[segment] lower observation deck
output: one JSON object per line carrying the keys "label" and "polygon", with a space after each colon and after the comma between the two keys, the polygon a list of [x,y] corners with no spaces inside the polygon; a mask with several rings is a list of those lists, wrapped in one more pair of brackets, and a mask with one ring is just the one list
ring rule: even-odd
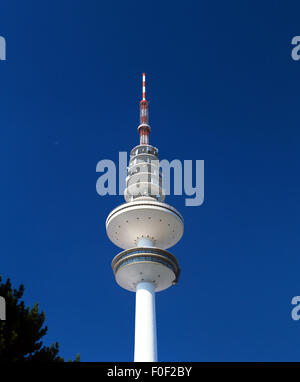
{"label": "lower observation deck", "polygon": [[172,285],[177,284],[180,272],[179,264],[175,256],[165,250],[153,247],[136,247],[134,248],[128,249],[118,254],[112,261],[112,266],[117,283],[123,288],[135,292],[137,284],[144,281],[153,283],[156,292],[166,289]]}

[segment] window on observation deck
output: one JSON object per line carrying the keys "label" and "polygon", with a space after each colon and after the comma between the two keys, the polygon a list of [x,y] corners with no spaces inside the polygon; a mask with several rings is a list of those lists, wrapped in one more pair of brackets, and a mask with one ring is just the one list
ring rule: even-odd
{"label": "window on observation deck", "polygon": [[171,264],[164,260],[160,258],[151,256],[139,256],[137,257],[130,258],[126,260],[125,260],[118,265],[116,269],[116,271],[117,271],[124,266],[128,264],[135,263],[145,262],[149,262],[160,263],[166,266],[171,269],[175,274],[176,272],[174,268]]}

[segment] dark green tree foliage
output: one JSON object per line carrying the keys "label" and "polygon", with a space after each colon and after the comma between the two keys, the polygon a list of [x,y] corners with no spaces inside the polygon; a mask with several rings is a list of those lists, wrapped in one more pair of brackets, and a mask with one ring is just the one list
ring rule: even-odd
{"label": "dark green tree foliage", "polygon": [[[19,289],[13,289],[9,278],[4,284],[0,275],[0,296],[4,297],[6,302],[6,321],[0,321],[0,361],[49,361],[62,362],[65,360],[58,355],[59,349],[58,343],[53,344],[49,347],[43,346],[41,339],[47,332],[47,326],[43,326],[45,319],[45,314],[38,311],[38,303],[34,304],[33,308],[25,307],[24,302],[20,300],[24,292],[24,286],[20,285]],[[79,361],[79,356],[78,354],[75,361]]]}

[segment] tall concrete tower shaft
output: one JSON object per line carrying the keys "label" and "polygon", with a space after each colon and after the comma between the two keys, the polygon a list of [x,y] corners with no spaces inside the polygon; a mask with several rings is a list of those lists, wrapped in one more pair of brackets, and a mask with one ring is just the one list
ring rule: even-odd
{"label": "tall concrete tower shaft", "polygon": [[178,242],[183,234],[183,219],[180,213],[173,207],[165,203],[165,193],[162,186],[162,177],[158,157],[158,149],[149,144],[149,136],[150,132],[148,108],[145,92],[145,75],[143,72],[143,98],[140,104],[140,123],[138,130],[140,137],[140,144],[131,150],[124,194],[125,203],[111,211],[106,220],[106,228],[108,237],[114,244],[123,249],[112,261],[112,266],[116,281],[122,288],[136,293],[135,336],[134,361],[157,361],[156,317],[155,308],[155,293],[168,288],[178,282],[180,270],[176,257],[166,250]]}

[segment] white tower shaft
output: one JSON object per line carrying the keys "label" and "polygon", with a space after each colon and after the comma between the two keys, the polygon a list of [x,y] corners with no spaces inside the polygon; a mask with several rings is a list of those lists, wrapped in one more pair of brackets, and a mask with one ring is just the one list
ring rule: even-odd
{"label": "white tower shaft", "polygon": [[156,327],[155,298],[155,286],[150,282],[140,282],[136,288],[136,301],[135,324],[135,338],[134,361],[137,362],[157,362],[157,350]]}

